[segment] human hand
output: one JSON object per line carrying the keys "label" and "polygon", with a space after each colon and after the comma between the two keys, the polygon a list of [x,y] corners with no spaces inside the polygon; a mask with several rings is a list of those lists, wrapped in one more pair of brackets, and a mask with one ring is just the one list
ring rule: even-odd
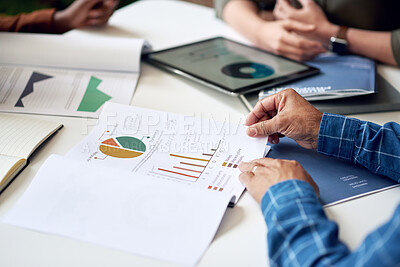
{"label": "human hand", "polygon": [[268,136],[268,141],[274,144],[279,143],[279,136],[284,135],[295,140],[301,146],[308,149],[316,149],[318,142],[318,135],[320,124],[322,117],[322,113],[315,108],[295,91],[292,89],[287,89],[278,93],[260,100],[246,118],[245,125],[249,126],[247,130],[247,135],[254,137]]}
{"label": "human hand", "polygon": [[64,10],[56,12],[54,16],[54,24],[57,32],[64,32],[68,30],[85,26],[97,26],[106,24],[109,18],[110,18],[118,4],[119,0],[75,0],[69,7]]}
{"label": "human hand", "polygon": [[327,51],[320,42],[310,40],[295,33],[311,34],[315,30],[315,26],[292,20],[278,20],[280,21],[262,22],[258,28],[255,39],[255,44],[259,47],[268,51],[299,61],[309,60],[313,58],[317,55]]}
{"label": "human hand", "polygon": [[334,36],[338,29],[338,26],[330,22],[329,21],[320,6],[313,1],[315,0],[298,0],[302,6],[300,9],[294,7],[286,0],[277,0],[273,13],[275,19],[280,20],[293,20],[304,23],[315,25],[316,27],[315,31],[306,33],[302,32],[296,32],[299,34],[315,40],[317,40],[325,44],[327,44],[331,36]]}
{"label": "human hand", "polygon": [[317,195],[319,194],[319,189],[311,177],[298,162],[294,161],[268,158],[263,158],[247,162],[242,162],[238,165],[241,172],[239,178],[242,183],[247,189],[247,190],[259,204],[267,190],[273,185],[286,180],[295,179],[302,180],[310,184],[314,189]]}

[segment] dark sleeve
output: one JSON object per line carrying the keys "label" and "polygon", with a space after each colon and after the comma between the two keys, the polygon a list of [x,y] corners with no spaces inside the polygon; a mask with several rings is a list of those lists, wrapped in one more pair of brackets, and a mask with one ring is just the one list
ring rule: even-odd
{"label": "dark sleeve", "polygon": [[391,39],[391,45],[393,54],[396,61],[399,66],[400,66],[400,29],[398,29],[393,31],[392,30]]}
{"label": "dark sleeve", "polygon": [[225,6],[228,2],[233,1],[248,1],[252,2],[257,5],[257,6],[260,11],[263,10],[272,10],[275,4],[275,0],[214,0],[214,6],[216,13],[216,15],[217,17],[222,19],[222,13]]}
{"label": "dark sleeve", "polygon": [[40,10],[29,13],[24,13],[14,16],[0,16],[0,31],[17,32],[47,33],[53,33],[54,29],[53,25],[53,21],[54,15],[56,11],[55,9],[43,9],[45,10]]}

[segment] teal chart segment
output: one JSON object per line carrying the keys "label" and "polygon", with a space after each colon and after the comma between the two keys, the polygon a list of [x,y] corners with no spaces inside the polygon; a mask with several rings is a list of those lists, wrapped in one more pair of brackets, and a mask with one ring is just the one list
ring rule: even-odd
{"label": "teal chart segment", "polygon": [[104,103],[112,98],[112,97],[104,93],[98,89],[97,89],[100,84],[103,81],[93,76],[91,76],[90,80],[84,95],[77,110],[79,111],[90,112],[96,112]]}

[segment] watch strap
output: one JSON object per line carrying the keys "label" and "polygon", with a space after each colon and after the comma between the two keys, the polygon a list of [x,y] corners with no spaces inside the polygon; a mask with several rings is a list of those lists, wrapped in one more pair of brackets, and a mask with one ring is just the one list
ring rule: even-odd
{"label": "watch strap", "polygon": [[342,39],[347,41],[347,35],[348,27],[346,26],[339,26],[338,32],[337,33],[335,37]]}

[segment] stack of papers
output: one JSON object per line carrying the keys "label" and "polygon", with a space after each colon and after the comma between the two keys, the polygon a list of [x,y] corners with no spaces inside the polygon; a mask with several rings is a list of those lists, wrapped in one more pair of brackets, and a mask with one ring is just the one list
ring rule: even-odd
{"label": "stack of papers", "polygon": [[214,237],[228,204],[235,205],[244,189],[238,179],[239,174],[238,165],[240,161],[247,161],[264,156],[267,138],[248,138],[245,126],[225,123],[111,103],[107,103],[102,112],[98,124],[85,140],[72,149],[66,156],[54,155],[48,159],[38,172],[28,190],[14,207],[5,217],[3,222],[47,233],[56,234],[158,259],[191,266],[197,263]]}

